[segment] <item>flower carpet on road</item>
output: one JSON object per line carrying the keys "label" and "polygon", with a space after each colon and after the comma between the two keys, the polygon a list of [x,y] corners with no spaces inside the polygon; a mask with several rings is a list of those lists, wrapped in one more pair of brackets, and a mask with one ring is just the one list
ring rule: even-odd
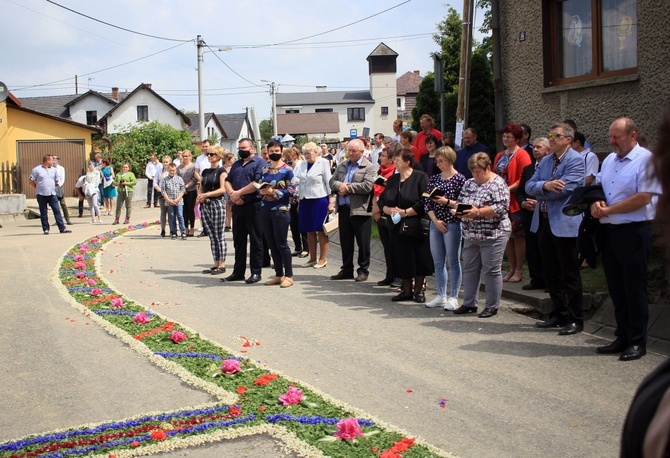
{"label": "flower carpet on road", "polygon": [[144,223],[97,235],[72,247],[60,260],[52,281],[70,304],[92,321],[164,370],[177,376],[185,382],[214,396],[218,402],[169,412],[154,412],[127,419],[78,426],[0,443],[0,457],[56,457],[79,456],[118,457],[148,455],[233,438],[267,434],[279,440],[284,448],[301,456],[409,458],[451,455],[363,412],[334,399],[314,388],[275,371],[270,371],[201,335],[197,332],[123,296],[122,292],[114,290],[102,276],[99,256],[104,244],[126,233],[151,226]]}
{"label": "flower carpet on road", "polygon": [[164,370],[177,376],[185,382],[214,396],[218,401],[214,403],[167,412],[154,412],[131,418],[81,426],[26,437],[0,443],[0,457],[54,457],[77,456],[117,457],[148,455],[228,439],[267,434],[279,440],[284,448],[301,456],[409,458],[451,455],[363,412],[334,399],[307,384],[266,369],[190,329],[142,305],[125,298],[121,292],[113,290],[102,276],[99,255],[105,243],[128,232],[146,228],[151,224],[143,223],[95,236],[74,246],[60,259],[52,280],[63,296],[78,311]]}

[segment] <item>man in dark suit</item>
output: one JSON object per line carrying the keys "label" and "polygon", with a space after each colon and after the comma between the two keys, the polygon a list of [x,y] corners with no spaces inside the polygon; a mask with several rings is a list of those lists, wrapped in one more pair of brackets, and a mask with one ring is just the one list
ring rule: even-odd
{"label": "man in dark suit", "polygon": [[545,282],[542,267],[538,236],[530,230],[534,210],[537,203],[537,200],[526,192],[525,187],[526,183],[530,180],[544,157],[551,153],[548,139],[544,137],[540,137],[533,142],[533,156],[535,161],[524,168],[517,193],[516,198],[522,209],[521,217],[521,221],[523,225],[526,242],[526,256],[530,277],[530,283],[522,287],[523,290],[541,290],[545,289]]}
{"label": "man in dark suit", "polygon": [[479,152],[484,152],[490,156],[492,164],[494,158],[489,147],[477,141],[477,133],[475,129],[471,127],[468,128],[463,131],[463,143],[465,144],[464,148],[457,151],[457,158],[454,166],[458,172],[465,176],[466,180],[472,178],[472,174],[468,166],[469,159],[475,154]]}
{"label": "man in dark suit", "polygon": [[538,235],[544,276],[549,291],[553,306],[549,319],[535,324],[541,328],[549,328],[562,325],[559,335],[571,335],[583,331],[582,294],[582,285],[576,251],[577,238],[581,218],[563,215],[562,209],[574,190],[583,183],[585,166],[582,157],[570,147],[575,133],[568,124],[557,124],[552,127],[549,137],[549,142],[552,153],[544,158],[525,187],[526,192],[537,199],[530,229]]}

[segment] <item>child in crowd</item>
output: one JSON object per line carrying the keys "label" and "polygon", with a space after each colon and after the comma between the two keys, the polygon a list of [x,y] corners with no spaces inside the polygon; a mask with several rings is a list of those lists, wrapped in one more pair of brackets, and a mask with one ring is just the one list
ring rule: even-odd
{"label": "child in crowd", "polygon": [[177,238],[177,220],[178,222],[182,240],[186,239],[184,219],[183,216],[183,197],[186,191],[184,182],[182,178],[176,174],[177,166],[173,163],[168,164],[168,175],[163,181],[161,185],[161,192],[166,204],[172,240]]}

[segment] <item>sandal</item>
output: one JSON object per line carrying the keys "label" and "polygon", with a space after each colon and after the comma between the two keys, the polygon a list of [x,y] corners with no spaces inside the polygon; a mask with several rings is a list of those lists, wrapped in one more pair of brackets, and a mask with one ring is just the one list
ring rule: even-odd
{"label": "sandal", "polygon": [[226,272],[226,268],[224,267],[216,267],[218,268],[211,269],[211,275],[218,275]]}
{"label": "sandal", "polygon": [[507,283],[514,274],[513,270],[512,272],[511,270],[503,279],[502,281]]}
{"label": "sandal", "polygon": [[211,268],[205,269],[201,272],[205,274],[210,274],[218,267],[209,267]]}
{"label": "sandal", "polygon": [[515,283],[520,282],[523,278],[523,271],[515,271],[513,276],[509,278],[508,282],[511,283]]}

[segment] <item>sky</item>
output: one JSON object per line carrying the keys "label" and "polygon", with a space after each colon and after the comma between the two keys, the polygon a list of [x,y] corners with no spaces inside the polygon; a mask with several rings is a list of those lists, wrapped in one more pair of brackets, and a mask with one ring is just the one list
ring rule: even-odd
{"label": "sky", "polygon": [[[0,32],[0,79],[16,97],[74,94],[77,74],[79,94],[92,90],[111,93],[111,87],[119,87],[121,92],[131,91],[142,83],[151,83],[154,90],[179,109],[198,111],[197,48],[194,41],[199,34],[206,44],[203,62],[204,112],[243,113],[247,107],[256,109],[259,121],[271,117],[270,82],[275,82],[278,92],[311,92],[318,86],[327,86],[328,90],[369,90],[368,56],[381,41],[397,52],[397,76],[418,69],[423,76],[434,67],[430,54],[439,50],[432,37],[438,23],[447,15],[449,5],[462,12],[462,1],[426,0],[311,0],[253,0],[249,1],[209,0],[114,0],[103,2],[76,0],[0,0],[3,22]],[[475,30],[482,23],[483,12],[476,11]]]}

